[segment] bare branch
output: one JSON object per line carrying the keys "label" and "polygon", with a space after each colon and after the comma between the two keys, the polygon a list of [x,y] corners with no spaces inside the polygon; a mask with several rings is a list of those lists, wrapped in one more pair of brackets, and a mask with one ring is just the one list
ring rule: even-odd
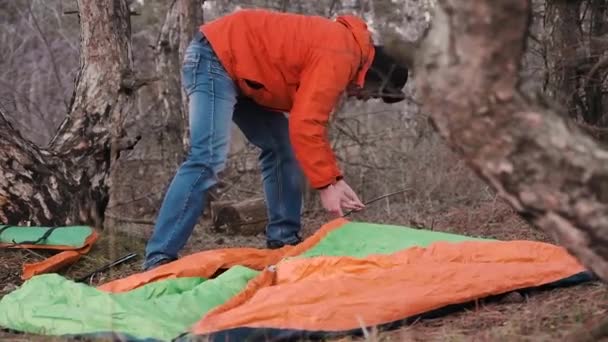
{"label": "bare branch", "polygon": [[[62,84],[56,59],[53,53],[46,35],[43,32],[33,12],[31,2],[29,2],[26,8],[31,18],[32,18],[33,24],[38,34],[43,42],[48,53],[50,58],[51,64],[56,81],[58,87],[62,89],[62,94],[65,94],[65,88]],[[67,111],[69,107],[69,104],[67,100],[65,100],[65,110]]]}
{"label": "bare branch", "polygon": [[608,67],[608,55],[603,56],[605,57],[599,59],[593,66],[590,70],[585,77],[584,83],[584,87],[585,89],[591,80],[591,79],[600,69]]}
{"label": "bare branch", "polygon": [[118,216],[110,214],[106,214],[106,218],[108,218],[114,220],[118,222],[129,223],[147,225],[153,225],[156,223],[152,220],[141,219],[135,218]]}

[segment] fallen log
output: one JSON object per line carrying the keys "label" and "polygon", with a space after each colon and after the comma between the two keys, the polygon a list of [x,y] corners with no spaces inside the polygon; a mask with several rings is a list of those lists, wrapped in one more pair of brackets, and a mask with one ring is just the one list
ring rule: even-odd
{"label": "fallen log", "polygon": [[211,210],[212,227],[214,232],[230,235],[257,235],[265,232],[265,228],[268,221],[267,211],[265,202],[263,198],[258,197],[240,201],[215,201],[210,204]]}

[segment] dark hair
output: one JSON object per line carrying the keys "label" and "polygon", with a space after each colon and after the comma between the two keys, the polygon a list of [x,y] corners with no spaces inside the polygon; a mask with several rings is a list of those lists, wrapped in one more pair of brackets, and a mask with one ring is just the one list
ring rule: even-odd
{"label": "dark hair", "polygon": [[367,73],[365,83],[365,88],[370,89],[378,89],[379,95],[385,103],[394,103],[402,101],[406,96],[401,90],[407,82],[409,72],[408,68],[399,63],[385,52],[383,46],[379,45],[375,45],[375,56],[371,66]]}

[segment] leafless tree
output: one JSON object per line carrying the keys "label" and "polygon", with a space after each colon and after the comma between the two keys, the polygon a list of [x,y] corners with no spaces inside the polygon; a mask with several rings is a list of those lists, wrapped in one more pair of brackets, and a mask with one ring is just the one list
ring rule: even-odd
{"label": "leafless tree", "polygon": [[429,112],[438,130],[452,148],[465,158],[470,166],[528,221],[552,235],[604,281],[608,280],[608,195],[608,153],[576,126],[569,125],[560,111],[519,91],[519,72],[530,22],[531,1],[527,0],[498,0],[486,1],[440,0],[436,8],[433,24],[416,55],[416,84],[424,109]]}
{"label": "leafless tree", "polygon": [[140,223],[150,226],[162,200],[165,189],[183,159],[185,148],[188,143],[188,100],[181,83],[181,63],[183,55],[195,32],[203,22],[202,0],[173,0],[168,6],[164,20],[153,48],[147,47],[154,56],[154,75],[147,75],[148,79],[153,81],[143,101],[147,106],[134,121],[133,129],[142,132],[142,139],[134,149],[120,158],[116,163],[112,179],[112,189],[106,214],[109,226],[123,227],[121,230],[135,230],[127,223]]}
{"label": "leafless tree", "polygon": [[0,220],[9,224],[30,223],[48,225],[84,222],[97,226],[101,225],[110,190],[108,184],[113,165],[123,151],[133,147],[136,140],[127,135],[123,126],[125,118],[131,110],[138,85],[133,69],[129,12],[126,1],[103,1],[79,0],[78,4],[80,23],[80,66],[74,91],[67,114],[47,148],[39,148],[16,131],[3,114],[0,118]]}

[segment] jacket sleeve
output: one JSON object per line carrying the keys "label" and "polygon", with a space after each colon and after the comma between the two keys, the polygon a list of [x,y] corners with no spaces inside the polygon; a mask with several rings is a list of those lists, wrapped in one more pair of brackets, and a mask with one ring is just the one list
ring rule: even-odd
{"label": "jacket sleeve", "polygon": [[302,76],[292,109],[289,115],[289,133],[294,152],[311,186],[318,189],[334,183],[342,174],[328,140],[327,133],[327,126],[330,115],[354,74],[353,69],[353,60],[343,55],[320,55],[302,72]]}

